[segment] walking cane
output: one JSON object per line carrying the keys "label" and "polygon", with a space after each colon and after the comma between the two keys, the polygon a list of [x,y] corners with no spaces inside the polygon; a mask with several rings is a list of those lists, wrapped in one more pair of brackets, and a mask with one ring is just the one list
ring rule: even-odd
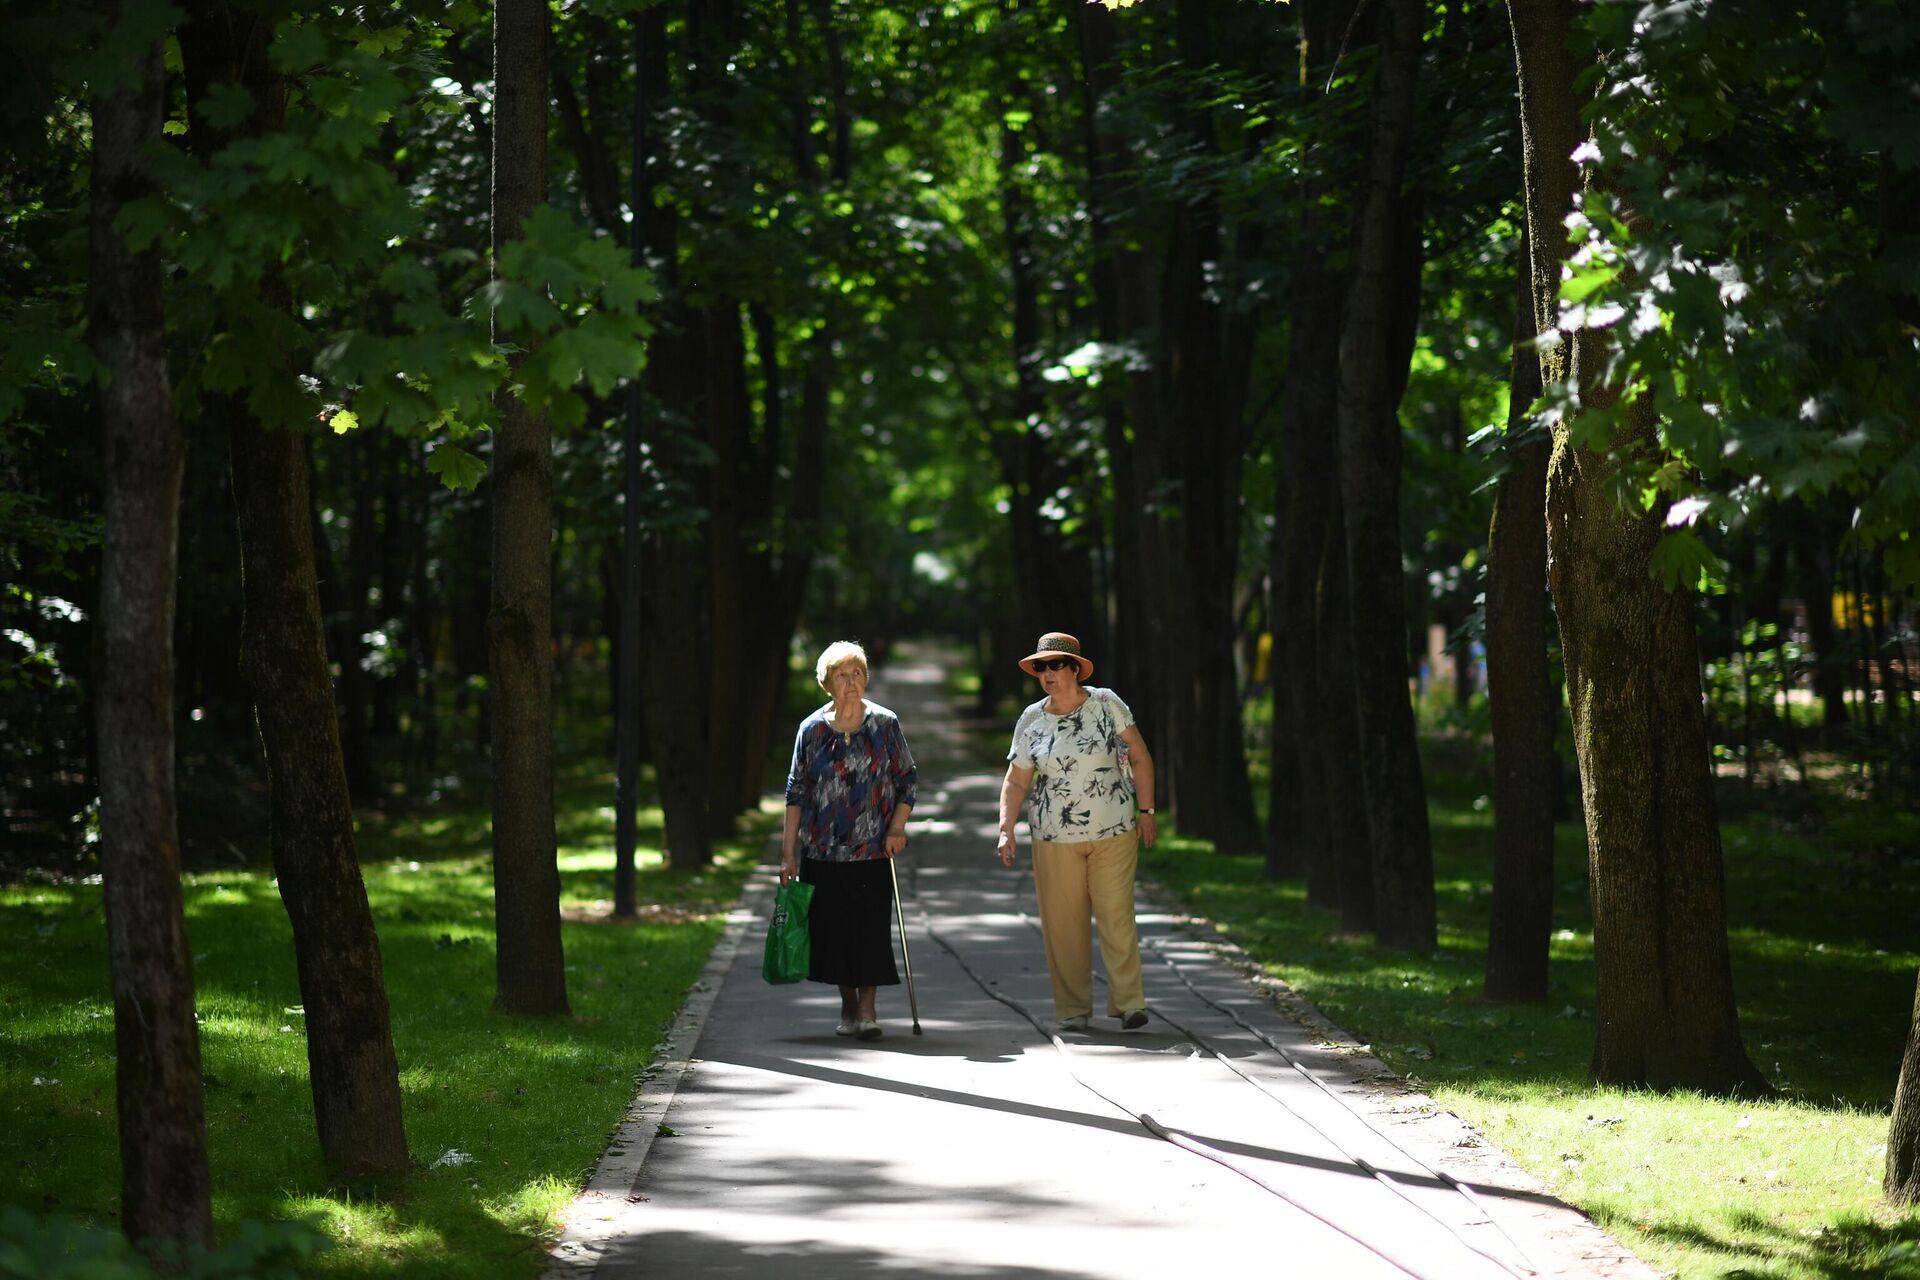
{"label": "walking cane", "polygon": [[918,1017],[914,981],[897,873],[894,858],[887,858],[891,876],[903,957],[905,961],[906,979],[913,1022],[912,1031],[914,1035],[923,1035]]}

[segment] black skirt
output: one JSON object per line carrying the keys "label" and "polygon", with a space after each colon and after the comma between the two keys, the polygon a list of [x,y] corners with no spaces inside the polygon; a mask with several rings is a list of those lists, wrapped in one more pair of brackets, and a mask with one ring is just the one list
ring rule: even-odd
{"label": "black skirt", "polygon": [[899,985],[892,942],[892,880],[886,858],[843,861],[802,858],[799,879],[816,887],[809,909],[811,960],[808,976],[811,981],[851,987]]}

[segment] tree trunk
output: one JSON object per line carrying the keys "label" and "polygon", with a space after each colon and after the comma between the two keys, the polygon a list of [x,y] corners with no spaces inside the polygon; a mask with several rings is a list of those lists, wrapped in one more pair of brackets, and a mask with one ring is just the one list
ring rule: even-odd
{"label": "tree trunk", "polygon": [[[214,395],[208,409],[228,430],[242,574],[241,662],[266,763],[273,867],[291,925],[306,1025],[309,1069],[320,1146],[327,1163],[346,1176],[404,1172],[409,1162],[379,945],[357,860],[351,808],[320,604],[306,438],[294,428],[260,422],[239,399]],[[267,59],[270,28],[267,18],[220,2],[194,4],[180,38],[190,103],[199,104],[217,84],[241,85],[254,103],[251,117],[231,135],[208,129],[196,112],[191,144],[203,162],[230,139],[261,136],[281,128],[286,87]],[[284,312],[292,308],[283,283],[270,266],[260,285],[267,305]]]}
{"label": "tree trunk", "polygon": [[[90,344],[107,375],[99,391],[102,430],[104,534],[100,570],[101,667],[96,703],[101,807],[101,861],[113,999],[122,1230],[136,1245],[167,1240],[186,1246],[211,1246],[212,1225],[201,1063],[189,945],[184,922],[174,778],[173,635],[179,506],[187,439],[175,415],[165,353],[162,274],[158,252],[132,253],[113,224],[123,207],[154,192],[146,154],[159,147],[166,104],[162,41],[142,47],[123,88],[92,100],[93,148],[90,179],[88,324]],[[111,31],[122,25],[123,4],[106,0],[99,15]]]}
{"label": "tree trunk", "polygon": [[369,608],[374,566],[381,542],[375,519],[378,459],[372,432],[359,432],[339,442],[338,457],[351,491],[351,508],[345,569],[345,589],[335,632],[341,643],[334,653],[340,667],[338,699],[342,745],[350,796],[356,804],[372,801],[375,791],[372,738],[372,678],[366,667],[367,647],[364,637],[373,626]]}
{"label": "tree trunk", "polygon": [[[493,723],[492,794],[496,933],[496,1008],[509,1013],[542,1015],[568,1012],[560,922],[554,806],[551,541],[553,474],[550,423],[507,388],[502,390],[490,482],[493,500],[492,585],[487,626]],[[548,6],[545,0],[503,0],[496,6],[492,245],[495,262],[545,196],[547,180],[547,74]],[[533,348],[532,334],[500,334],[495,339]]]}
{"label": "tree trunk", "polygon": [[1322,879],[1329,882],[1344,932],[1371,932],[1376,926],[1376,880],[1362,774],[1360,728],[1352,692],[1355,683],[1353,633],[1341,496],[1335,488],[1322,543],[1317,629],[1321,638],[1318,689],[1322,712],[1319,739],[1329,842]]}
{"label": "tree trunk", "polygon": [[[1140,323],[1134,292],[1151,270],[1127,221],[1130,205],[1125,189],[1133,163],[1121,138],[1112,131],[1098,108],[1114,85],[1113,61],[1119,17],[1107,9],[1073,0],[1063,0],[1079,54],[1080,121],[1085,158],[1091,280],[1096,327],[1104,342],[1129,342]],[[1134,710],[1159,757],[1168,755],[1168,746],[1157,734],[1152,686],[1156,672],[1140,629],[1124,623],[1145,614],[1152,595],[1144,568],[1147,545],[1144,518],[1133,496],[1138,491],[1134,451],[1127,432],[1128,378],[1105,377],[1096,393],[1112,476],[1111,542],[1115,564],[1109,602],[1102,602],[1103,620],[1110,616],[1116,624],[1111,633],[1112,650],[1100,664],[1100,683],[1120,690]],[[1156,797],[1159,807],[1170,808],[1170,789],[1161,780]],[[1023,654],[1032,637],[1026,637],[1016,651]]]}
{"label": "tree trunk", "polygon": [[[1117,689],[1132,707],[1156,756],[1156,803],[1164,810],[1179,805],[1183,725],[1175,692],[1191,688],[1190,658],[1183,644],[1188,613],[1183,580],[1173,566],[1183,559],[1175,541],[1180,528],[1155,514],[1166,505],[1163,464],[1165,355],[1155,350],[1153,370],[1123,374],[1113,369],[1103,383],[1103,429],[1114,478],[1115,618],[1123,624],[1113,637],[1114,652],[1097,660],[1100,684]],[[1118,87],[1114,65],[1120,17],[1109,9],[1065,0],[1079,49],[1096,317],[1104,340],[1152,350],[1158,323],[1154,262],[1140,245],[1148,230],[1138,224],[1129,185],[1136,161],[1100,106]]]}
{"label": "tree trunk", "polygon": [[1397,412],[1405,365],[1395,368],[1397,307],[1405,292],[1400,258],[1406,209],[1403,192],[1422,30],[1419,0],[1381,0],[1380,44],[1370,117],[1369,157],[1353,256],[1354,270],[1341,339],[1340,468],[1354,632],[1355,693],[1362,735],[1362,770],[1373,849],[1378,938],[1382,945],[1431,952],[1437,936],[1431,848],[1415,726],[1407,688],[1407,636],[1399,510],[1401,432]]}
{"label": "tree trunk", "polygon": [[[1595,940],[1596,1028],[1592,1073],[1601,1084],[1756,1094],[1769,1091],[1741,1045],[1728,950],[1720,836],[1709,768],[1692,602],[1687,593],[1665,591],[1649,572],[1650,554],[1661,533],[1663,512],[1629,513],[1615,504],[1610,487],[1615,467],[1607,456],[1574,447],[1563,424],[1556,427],[1548,483],[1549,580],[1558,615],[1586,813]],[[1532,256],[1535,321],[1545,330],[1556,320],[1559,269],[1566,250],[1562,222],[1576,192],[1571,153],[1580,138],[1575,77],[1582,70],[1567,49],[1574,0],[1511,0],[1522,113],[1530,242],[1559,250]],[[1589,406],[1608,408],[1619,394],[1601,381],[1606,336],[1587,329],[1542,357],[1542,383],[1571,377]],[[1654,406],[1642,397],[1615,435],[1626,447],[1652,448]]]}
{"label": "tree trunk", "polygon": [[[1332,504],[1329,481],[1337,485],[1333,426],[1338,414],[1339,340],[1346,293],[1345,272],[1334,265],[1332,219],[1322,218],[1322,204],[1346,183],[1329,168],[1317,168],[1309,184],[1294,262],[1289,340],[1276,470],[1276,512],[1271,559],[1274,605],[1271,677],[1274,699],[1267,874],[1306,873],[1310,903],[1330,908],[1338,905],[1326,790],[1329,782],[1322,745],[1327,707],[1318,687],[1321,662],[1319,583]],[[1296,7],[1309,89],[1318,89],[1351,14],[1351,0],[1302,0]],[[1316,140],[1321,166],[1339,158],[1328,138]],[[1333,712],[1353,717],[1351,705]]]}
{"label": "tree trunk", "polygon": [[1885,1195],[1892,1203],[1906,1205],[1920,1204],[1920,985],[1917,985],[1914,1013],[1894,1100],[1887,1150],[1884,1184]]}
{"label": "tree trunk", "polygon": [[357,860],[352,813],[322,635],[314,567],[305,441],[293,430],[264,427],[228,400],[234,485],[241,535],[245,611],[242,633],[243,669],[254,699],[269,788],[274,869],[293,929],[316,1120],[322,1151],[330,1166],[346,1176],[405,1172],[409,1163],[380,949]]}
{"label": "tree trunk", "polygon": [[[743,674],[749,646],[746,634],[754,600],[742,502],[756,466],[745,384],[745,350],[740,302],[730,297],[704,308],[697,320],[705,325],[705,387],[703,396],[706,439],[711,458],[706,473],[707,611],[711,677],[708,682],[706,719],[709,726],[737,726],[741,722]],[[707,830],[712,840],[731,838],[745,765],[740,756],[736,731],[715,731],[708,738]]]}
{"label": "tree trunk", "polygon": [[[1549,618],[1546,585],[1545,492],[1549,445],[1545,439],[1516,449],[1497,485],[1489,535],[1486,592],[1486,642],[1494,759],[1494,876],[1485,982],[1486,998],[1505,1001],[1544,999],[1547,992],[1553,877],[1554,736],[1559,706],[1547,652]],[[1510,382],[1509,439],[1523,430],[1540,387],[1538,358],[1531,346],[1535,328],[1526,245],[1523,241]]]}
{"label": "tree trunk", "polygon": [[[1013,390],[1010,402],[997,406],[997,396],[981,407],[987,432],[1009,490],[1008,529],[1020,593],[1019,614],[1036,636],[1043,630],[1061,630],[1078,636],[1090,654],[1106,657],[1105,622],[1091,595],[1094,571],[1086,547],[1063,538],[1058,521],[1043,514],[1058,489],[1073,478],[1069,466],[1033,424],[1044,409],[1040,365],[1044,357],[1041,310],[1042,284],[1034,254],[1031,202],[1019,176],[1027,161],[1020,134],[1003,124],[1000,139],[1000,197],[1003,238],[1009,262]],[[1026,97],[1014,92],[1004,98],[1008,112],[1034,106]]]}
{"label": "tree trunk", "polygon": [[[640,508],[646,491],[643,461],[645,400],[644,383],[636,376],[627,386],[623,440],[623,513],[618,624],[614,665],[616,698],[616,855],[613,914],[628,919],[637,912],[636,866],[638,786],[643,726],[641,596],[646,582],[643,568],[644,546]],[[632,56],[634,76],[631,129],[630,200],[633,214],[629,243],[631,265],[643,267],[647,256],[647,233],[653,201],[649,150],[655,144],[651,124],[654,100],[661,87],[650,77],[649,24],[638,13],[632,18]]]}

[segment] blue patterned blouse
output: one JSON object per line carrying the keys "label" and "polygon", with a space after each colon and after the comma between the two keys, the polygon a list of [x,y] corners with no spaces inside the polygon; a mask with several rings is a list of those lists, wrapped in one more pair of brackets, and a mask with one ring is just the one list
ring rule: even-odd
{"label": "blue patterned blouse", "polygon": [[892,711],[866,700],[862,725],[845,733],[833,728],[831,702],[807,717],[799,726],[786,787],[786,805],[799,808],[798,856],[830,861],[849,861],[884,857],[884,837],[896,808],[915,804],[918,772],[899,721]]}

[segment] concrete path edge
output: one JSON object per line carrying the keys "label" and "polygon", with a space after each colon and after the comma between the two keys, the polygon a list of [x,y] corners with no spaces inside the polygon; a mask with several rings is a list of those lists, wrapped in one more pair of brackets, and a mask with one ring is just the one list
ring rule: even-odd
{"label": "concrete path edge", "polygon": [[751,926],[762,920],[773,888],[759,867],[728,914],[727,926],[715,945],[647,1071],[640,1087],[607,1144],[582,1192],[570,1203],[562,1231],[550,1249],[542,1280],[575,1280],[595,1273],[609,1238],[608,1228],[617,1216],[611,1209],[627,1202],[677,1092],[695,1064],[694,1055],[712,1005]]}

